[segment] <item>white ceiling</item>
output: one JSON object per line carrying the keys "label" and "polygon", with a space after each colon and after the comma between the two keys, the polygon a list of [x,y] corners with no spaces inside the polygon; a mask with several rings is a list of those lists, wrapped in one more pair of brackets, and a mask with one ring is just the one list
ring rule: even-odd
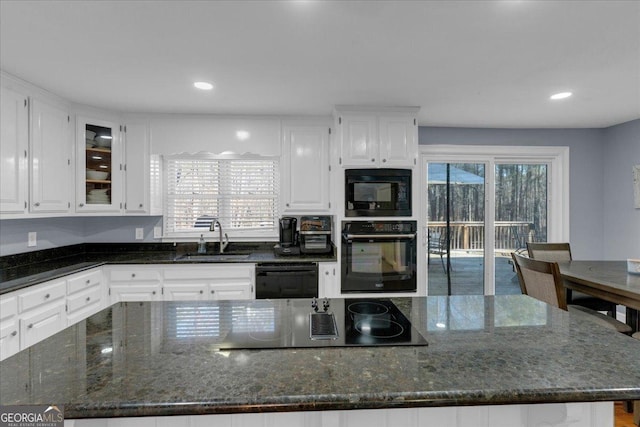
{"label": "white ceiling", "polygon": [[[542,1],[191,1],[0,1],[0,68],[74,102],[125,112],[318,115],[329,115],[336,104],[401,106],[420,106],[419,125],[477,127],[604,127],[640,118],[640,1]],[[215,89],[205,94],[191,85],[196,80],[214,81]],[[575,93],[570,99],[552,102],[548,98],[552,93],[568,90]]]}

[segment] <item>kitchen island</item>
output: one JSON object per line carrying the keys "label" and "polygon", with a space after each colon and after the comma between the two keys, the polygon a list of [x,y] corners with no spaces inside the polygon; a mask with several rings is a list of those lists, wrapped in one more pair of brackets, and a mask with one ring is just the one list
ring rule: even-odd
{"label": "kitchen island", "polygon": [[[328,425],[347,414],[398,419],[460,419],[460,414],[442,410],[459,408],[469,416],[487,418],[472,425],[537,425],[512,421],[502,424],[489,420],[497,416],[505,422],[511,417],[532,419],[528,413],[548,416],[547,425],[566,425],[552,420],[582,417],[583,425],[603,426],[613,422],[612,400],[640,400],[640,342],[599,327],[583,324],[568,314],[525,296],[460,296],[392,299],[429,345],[221,350],[221,343],[230,330],[243,328],[248,334],[255,325],[274,331],[281,327],[288,300],[181,302],[133,302],[116,304],[1,362],[0,404],[63,403],[68,425],[100,426],[107,418],[142,417],[152,425],[180,425],[179,420],[252,416],[299,416],[294,423]],[[257,323],[238,321],[234,314],[259,319]],[[605,402],[578,404],[565,402]]]}

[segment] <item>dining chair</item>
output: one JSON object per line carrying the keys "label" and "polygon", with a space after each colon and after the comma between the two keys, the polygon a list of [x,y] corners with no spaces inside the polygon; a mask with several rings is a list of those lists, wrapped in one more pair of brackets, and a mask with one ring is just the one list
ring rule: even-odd
{"label": "dining chair", "polygon": [[597,323],[609,329],[629,335],[633,332],[632,328],[628,325],[615,319],[583,306],[573,305],[567,305],[563,280],[557,262],[549,262],[526,257],[512,253],[512,257],[517,273],[522,293],[569,312],[574,316],[593,323]]}
{"label": "dining chair", "polygon": [[447,270],[445,264],[443,256],[447,255],[446,236],[438,232],[431,232],[428,236],[428,253],[427,258],[428,264],[430,259],[429,255],[432,254],[439,255],[441,259],[443,270],[446,273]]}
{"label": "dining chair", "polygon": [[[527,242],[527,250],[529,257],[538,260],[551,262],[572,261],[570,243],[557,243]],[[611,317],[615,318],[616,314],[616,304],[599,298],[569,289],[565,288],[566,292],[566,298],[567,304],[582,306],[598,311],[604,311]]]}

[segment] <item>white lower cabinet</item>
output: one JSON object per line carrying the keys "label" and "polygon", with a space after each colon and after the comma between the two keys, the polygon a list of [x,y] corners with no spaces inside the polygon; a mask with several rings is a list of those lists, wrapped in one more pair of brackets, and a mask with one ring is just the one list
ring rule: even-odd
{"label": "white lower cabinet", "polygon": [[107,275],[109,283],[109,291],[111,298],[111,303],[137,301],[158,301],[162,300],[162,277],[157,265],[135,265],[119,266],[115,265],[106,267]]}
{"label": "white lower cabinet", "polygon": [[20,349],[19,322],[17,296],[12,294],[9,294],[0,296],[0,361],[17,353]]}
{"label": "white lower cabinet", "polygon": [[168,266],[163,268],[163,299],[171,301],[180,300],[215,300],[248,299],[254,298],[255,292],[255,264],[237,263],[239,264],[228,264],[177,266]]}
{"label": "white lower cabinet", "polygon": [[66,279],[62,278],[57,280],[36,285],[18,293],[18,307],[20,319],[19,322],[20,346],[21,350],[26,348],[62,330],[66,325],[66,315],[65,311],[66,299]]}
{"label": "white lower cabinet", "polygon": [[107,267],[111,302],[156,301],[189,301],[208,300],[253,299],[255,294],[255,264],[241,263],[225,263],[227,264],[189,265],[130,265],[124,266],[113,265]]}
{"label": "white lower cabinet", "polygon": [[96,313],[108,305],[106,295],[107,286],[104,284],[102,268],[99,268],[72,275],[67,278],[67,325],[71,325],[80,321]]}
{"label": "white lower cabinet", "polygon": [[318,263],[318,276],[319,283],[318,290],[320,298],[336,298],[340,297],[340,287],[338,281],[339,267],[338,263],[320,262],[322,263]]}

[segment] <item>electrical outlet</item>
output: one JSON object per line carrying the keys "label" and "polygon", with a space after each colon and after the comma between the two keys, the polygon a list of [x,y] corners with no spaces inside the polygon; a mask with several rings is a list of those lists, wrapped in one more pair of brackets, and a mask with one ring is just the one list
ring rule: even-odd
{"label": "electrical outlet", "polygon": [[37,233],[35,232],[29,232],[28,235],[28,247],[33,247],[37,246]]}
{"label": "electrical outlet", "polygon": [[138,240],[143,240],[144,238],[144,229],[142,228],[136,228],[135,231],[135,239]]}
{"label": "electrical outlet", "polygon": [[155,228],[154,226],[153,234],[154,232],[153,236],[155,239],[159,239],[162,238],[162,227],[158,226],[156,226]]}

